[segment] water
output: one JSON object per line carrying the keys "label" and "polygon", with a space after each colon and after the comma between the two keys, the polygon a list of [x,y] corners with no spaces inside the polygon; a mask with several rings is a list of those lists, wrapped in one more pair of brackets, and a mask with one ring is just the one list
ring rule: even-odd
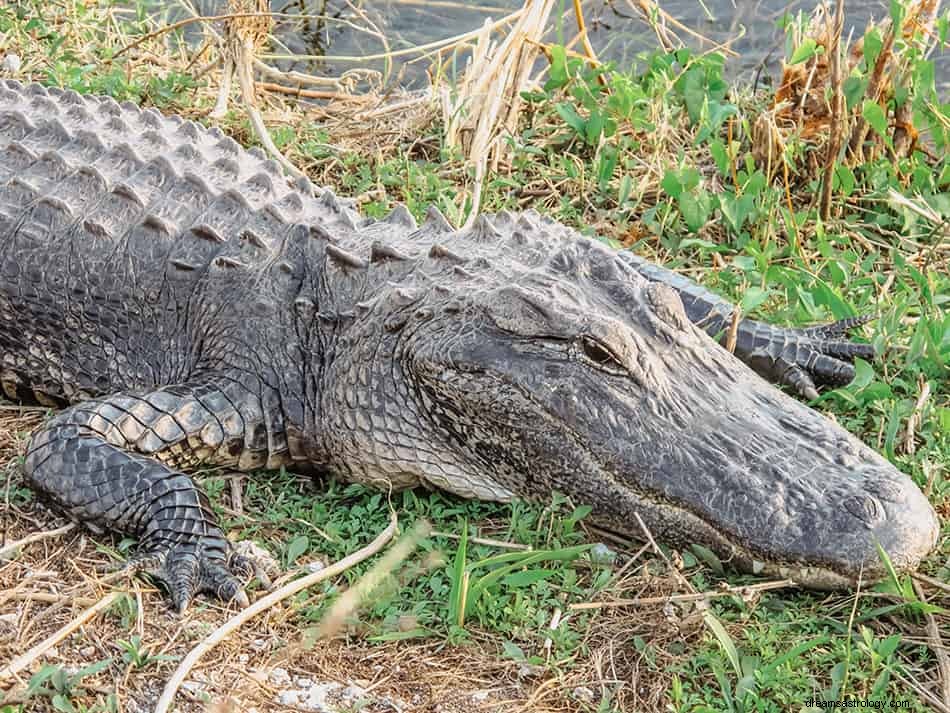
{"label": "water", "polygon": [[[784,34],[779,25],[783,17],[812,12],[815,0],[661,0],[660,7],[682,24],[715,43],[728,43],[740,56],[727,59],[726,72],[735,79],[777,78],[784,53]],[[380,39],[354,29],[347,21],[365,28],[366,24],[345,0],[269,0],[273,11],[293,15],[322,15],[322,19],[279,18],[274,34],[278,43],[271,49],[276,54],[318,55],[326,59],[304,61],[268,60],[282,68],[333,76],[354,68],[388,69],[383,61],[362,59],[385,51]],[[435,0],[383,0],[358,3],[366,17],[388,40],[390,49],[399,50],[429,43],[479,28],[488,17],[496,21],[523,4],[518,0]],[[621,68],[630,67],[639,53],[659,47],[653,31],[642,18],[635,0],[588,0],[582,3],[592,44],[601,59],[613,61]],[[888,3],[881,0],[859,0],[847,3],[844,36],[861,37],[870,19],[878,20],[888,15]],[[430,62],[409,56],[396,59],[388,76],[392,82],[411,87],[425,86]],[[577,31],[572,2],[563,0],[552,15],[549,41],[568,41]],[[187,17],[177,0],[154,0],[150,3],[157,15],[171,21]],[[937,59],[937,82],[946,90],[950,85],[950,52],[944,51]],[[209,15],[226,13],[225,0],[193,0],[201,13]],[[695,49],[709,49],[711,45],[696,40],[680,29],[674,32]]]}

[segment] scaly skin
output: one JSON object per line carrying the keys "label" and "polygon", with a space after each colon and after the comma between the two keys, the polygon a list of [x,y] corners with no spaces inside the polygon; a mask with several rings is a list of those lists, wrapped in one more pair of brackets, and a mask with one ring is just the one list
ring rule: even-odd
{"label": "scaly skin", "polygon": [[[95,528],[135,535],[141,546],[135,561],[167,584],[175,606],[182,610],[198,590],[245,601],[240,582],[249,564],[237,557],[186,471],[205,464],[246,470],[284,465],[316,467],[355,481],[396,488],[424,485],[483,500],[546,499],[556,489],[592,506],[600,523],[636,537],[638,515],[656,535],[673,544],[702,543],[743,569],[792,577],[806,586],[828,587],[881,576],[875,541],[903,568],[914,567],[936,542],[936,515],[913,482],[847,432],[770,385],[704,334],[721,335],[732,316],[732,306],[688,280],[626,253],[617,253],[533,212],[482,217],[470,231],[454,231],[436,210],[418,227],[403,207],[379,223],[363,219],[328,190],[284,182],[276,165],[213,130],[101,98],[0,82],[0,383],[8,398],[66,407],[33,435],[24,465],[28,482],[74,519]],[[801,331],[741,321],[735,353],[762,375],[814,397],[817,383],[842,383],[852,377],[851,357],[873,355],[868,346],[842,340],[850,321]]]}

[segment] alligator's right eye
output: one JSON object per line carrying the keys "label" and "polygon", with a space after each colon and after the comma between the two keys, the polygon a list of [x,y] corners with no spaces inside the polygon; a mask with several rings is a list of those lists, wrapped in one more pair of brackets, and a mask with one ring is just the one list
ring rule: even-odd
{"label": "alligator's right eye", "polygon": [[590,337],[582,336],[579,341],[582,351],[587,358],[599,366],[614,369],[623,369],[623,365],[620,361],[609,348],[599,341]]}

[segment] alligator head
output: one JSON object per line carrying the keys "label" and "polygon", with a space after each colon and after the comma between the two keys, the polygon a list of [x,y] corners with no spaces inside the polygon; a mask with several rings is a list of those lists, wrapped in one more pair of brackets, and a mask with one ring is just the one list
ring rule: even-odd
{"label": "alligator head", "polygon": [[[514,497],[545,499],[557,490],[593,507],[594,520],[611,529],[642,538],[644,525],[661,541],[682,545],[697,543],[709,547],[737,569],[791,578],[803,586],[830,588],[884,576],[876,544],[880,544],[898,568],[913,568],[935,544],[938,528],[934,510],[912,480],[832,421],[770,385],[689,322],[674,290],[639,278],[601,244],[585,240],[555,246],[542,260],[505,261],[504,271],[475,256],[463,267],[422,259],[408,278],[417,288],[392,285],[364,321],[366,325],[386,323],[389,337],[357,332],[353,339],[362,351],[354,360],[377,374],[340,389],[335,409],[360,418],[347,396],[375,382],[367,442],[348,444],[348,459],[368,462],[362,477],[408,484],[421,481],[469,497],[505,500]],[[396,367],[372,367],[383,353]]]}

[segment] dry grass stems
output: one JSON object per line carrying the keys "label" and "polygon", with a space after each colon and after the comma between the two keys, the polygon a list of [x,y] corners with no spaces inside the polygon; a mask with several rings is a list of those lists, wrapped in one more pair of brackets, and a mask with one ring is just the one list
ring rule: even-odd
{"label": "dry grass stems", "polygon": [[[886,150],[896,159],[907,156],[916,148],[917,131],[912,123],[909,103],[895,110],[889,110],[893,97],[910,79],[908,71],[910,47],[927,54],[937,42],[934,24],[939,14],[940,0],[919,0],[908,8],[898,28],[889,17],[876,25],[882,45],[870,73],[865,94],[849,111],[845,106],[842,84],[863,58],[863,39],[852,44],[842,38],[843,3],[839,0],[833,16],[824,5],[817,5],[808,24],[793,36],[793,46],[797,48],[813,42],[817,51],[806,61],[784,65],[782,80],[770,110],[762,113],[753,127],[753,150],[757,161],[773,177],[780,162],[784,173],[790,171],[785,152],[793,137],[812,148],[789,179],[804,182],[813,177],[823,176],[823,187],[819,202],[822,215],[826,219],[830,210],[831,177],[837,162],[843,161],[850,166],[860,165]],[[865,101],[875,102],[886,115],[891,147],[869,124],[862,114]]]}
{"label": "dry grass stems", "polygon": [[492,38],[492,25],[487,20],[475,41],[472,56],[461,80],[453,87],[442,87],[441,94],[445,146],[460,152],[473,168],[474,174],[464,228],[473,225],[478,213],[483,185],[489,169],[496,170],[505,153],[504,137],[515,132],[522,102],[521,94],[527,87],[535,61],[539,57],[541,41],[546,30],[549,16],[555,4],[554,0],[528,0],[508,34],[498,42]]}

